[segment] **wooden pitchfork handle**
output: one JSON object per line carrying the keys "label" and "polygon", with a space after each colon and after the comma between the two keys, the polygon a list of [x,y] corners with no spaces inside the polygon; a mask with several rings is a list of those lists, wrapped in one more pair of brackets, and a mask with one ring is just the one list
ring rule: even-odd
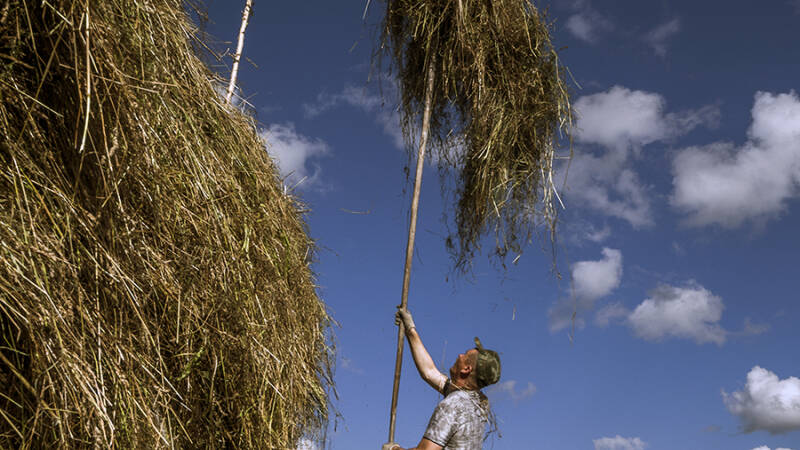
{"label": "wooden pitchfork handle", "polygon": [[[411,209],[411,214],[407,246],[400,308],[405,310],[407,306],[408,294],[417,220],[419,199],[427,140],[429,132],[435,70],[436,55],[432,55],[428,65],[427,82],[425,96],[425,105],[416,168],[415,181]],[[404,346],[405,329],[401,321],[398,331],[397,353],[396,358],[390,415],[389,442],[394,442],[396,412]]]}

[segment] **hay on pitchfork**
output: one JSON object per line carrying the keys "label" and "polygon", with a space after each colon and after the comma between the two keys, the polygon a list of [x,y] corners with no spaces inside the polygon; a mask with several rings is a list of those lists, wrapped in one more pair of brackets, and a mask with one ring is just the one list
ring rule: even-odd
{"label": "hay on pitchfork", "polygon": [[413,142],[424,107],[425,89],[428,69],[433,63],[434,81],[431,123],[432,153],[439,162],[445,188],[455,221],[455,229],[446,240],[454,256],[456,268],[467,270],[486,233],[493,232],[496,239],[495,253],[502,258],[510,251],[520,253],[541,224],[545,226],[553,243],[560,199],[553,178],[553,168],[559,147],[569,147],[567,158],[571,155],[570,137],[572,113],[565,73],[550,39],[551,26],[533,4],[526,0],[387,0],[383,30],[383,48],[388,54],[399,85],[402,120],[407,142]]}

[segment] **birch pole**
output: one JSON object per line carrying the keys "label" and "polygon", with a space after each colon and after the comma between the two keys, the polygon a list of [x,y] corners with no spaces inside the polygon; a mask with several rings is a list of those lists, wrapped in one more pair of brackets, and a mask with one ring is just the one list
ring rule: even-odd
{"label": "birch pole", "polygon": [[[430,60],[427,73],[427,81],[425,95],[425,103],[422,122],[422,126],[416,166],[414,189],[412,199],[410,220],[401,298],[400,308],[406,309],[407,305],[410,276],[413,255],[419,199],[427,140],[429,132],[436,60],[435,53]],[[396,411],[404,346],[405,329],[401,321],[399,328],[396,361],[395,367],[390,415],[389,442],[394,442]]]}
{"label": "birch pole", "polygon": [[230,80],[225,97],[226,104],[230,104],[231,99],[233,94],[238,73],[238,70],[243,48],[244,37],[249,18],[250,11],[252,7],[252,0],[246,0],[245,8],[242,15],[242,19],[238,37],[238,41],[233,63]]}

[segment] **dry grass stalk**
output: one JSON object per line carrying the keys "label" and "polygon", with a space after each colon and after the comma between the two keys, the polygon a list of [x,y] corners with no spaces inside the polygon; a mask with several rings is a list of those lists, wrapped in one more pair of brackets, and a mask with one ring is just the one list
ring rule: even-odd
{"label": "dry grass stalk", "polygon": [[547,226],[553,243],[557,214],[557,192],[552,178],[553,164],[560,139],[568,139],[572,123],[572,113],[564,73],[549,37],[550,28],[544,18],[528,0],[387,0],[383,43],[391,58],[400,87],[404,129],[408,142],[414,141],[415,127],[423,110],[427,64],[436,56],[436,72],[431,137],[444,179],[445,192],[451,194],[456,228],[447,239],[458,269],[467,270],[485,234],[491,231],[495,236],[495,254],[502,259],[509,251],[520,253],[539,225]]}
{"label": "dry grass stalk", "polygon": [[195,54],[196,32],[179,0],[0,1],[0,333],[0,448],[106,447],[119,448],[286,448],[326,421],[331,355],[328,316],[317,295],[309,264],[314,247],[300,214],[301,204],[281,192],[279,180],[250,119],[226,106],[213,87],[219,83]]}

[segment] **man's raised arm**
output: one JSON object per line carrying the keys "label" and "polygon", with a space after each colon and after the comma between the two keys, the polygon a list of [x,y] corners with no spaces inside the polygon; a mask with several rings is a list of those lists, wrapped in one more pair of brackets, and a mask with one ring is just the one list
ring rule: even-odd
{"label": "man's raised arm", "polygon": [[421,377],[430,385],[439,392],[443,391],[447,377],[438,370],[429,354],[423,344],[418,332],[417,331],[411,314],[408,310],[398,309],[397,315],[397,319],[402,322],[405,328],[405,334],[409,343],[414,361]]}

